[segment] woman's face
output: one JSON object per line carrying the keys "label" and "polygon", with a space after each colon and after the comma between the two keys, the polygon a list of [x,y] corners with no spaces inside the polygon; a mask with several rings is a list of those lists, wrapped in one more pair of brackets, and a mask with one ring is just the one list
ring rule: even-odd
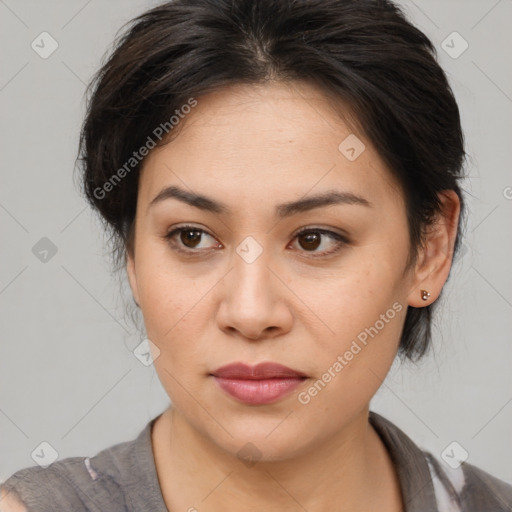
{"label": "woman's face", "polygon": [[[233,455],[250,441],[268,458],[283,459],[313,448],[339,432],[365,410],[394,360],[410,296],[420,293],[412,271],[404,273],[409,252],[409,240],[404,201],[399,187],[368,140],[350,131],[318,90],[301,82],[288,85],[236,86],[201,97],[184,119],[176,140],[149,153],[139,181],[134,257],[128,260],[128,272],[134,296],[142,310],[148,337],[160,352],[154,363],[160,379],[173,404],[193,428]],[[265,361],[279,363],[307,375],[294,390],[270,403],[247,403],[226,393],[211,374],[218,368],[234,361],[252,365]],[[205,196],[210,202],[196,200],[196,207],[169,194],[153,200],[171,185],[187,196]],[[330,192],[339,194],[339,200],[310,209],[307,200]],[[190,227],[166,240],[167,234],[184,225]],[[300,200],[302,207],[286,207]]]}

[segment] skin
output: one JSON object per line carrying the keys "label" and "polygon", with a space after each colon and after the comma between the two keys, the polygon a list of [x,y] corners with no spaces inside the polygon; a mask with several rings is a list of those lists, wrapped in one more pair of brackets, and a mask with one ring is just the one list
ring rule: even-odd
{"label": "skin", "polygon": [[[367,137],[349,127],[332,108],[333,101],[312,85],[296,82],[286,84],[272,82],[261,86],[237,85],[198,98],[198,104],[181,123],[176,137],[168,144],[150,151],[139,180],[134,252],[128,254],[127,271],[133,295],[142,312],[148,337],[154,345],[155,369],[173,405],[155,421],[152,437],[156,466],[164,500],[169,510],[225,511],[368,510],[397,511],[403,507],[397,476],[387,450],[368,420],[369,403],[389,371],[397,351],[407,306],[422,307],[436,300],[449,274],[460,206],[455,192],[441,193],[444,209],[430,230],[415,266],[405,271],[410,247],[403,193]],[[225,394],[208,373],[234,360],[252,364],[273,360],[309,375],[298,390],[272,405],[246,405]],[[311,387],[365,329],[374,325],[396,303],[403,307],[322,390],[305,405],[298,400],[298,393]],[[367,199],[373,205],[341,204],[318,208],[278,220],[273,214],[276,205],[332,189],[351,192]],[[169,184],[210,197],[232,209],[233,216],[203,211],[172,198],[150,206],[152,199]],[[348,235],[348,242],[333,256],[310,256],[337,248],[337,241],[323,234],[315,249],[295,233],[310,226]],[[174,245],[200,253],[196,257],[179,253],[164,235],[185,222],[207,232],[193,244],[186,247],[178,233]],[[349,161],[337,146],[353,132],[367,148],[355,161]],[[235,250],[250,235],[263,249],[258,258],[249,264]],[[250,441],[261,456],[255,465],[245,465],[236,453]],[[421,300],[421,289],[431,292],[428,301]]]}
{"label": "skin", "polygon": [[8,493],[2,489],[0,492],[0,512],[27,512],[27,511],[24,505],[16,496],[11,493]]}

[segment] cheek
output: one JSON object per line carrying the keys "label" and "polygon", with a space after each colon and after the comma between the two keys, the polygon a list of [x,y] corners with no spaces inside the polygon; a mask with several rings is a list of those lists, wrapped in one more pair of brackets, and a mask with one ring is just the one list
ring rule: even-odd
{"label": "cheek", "polygon": [[143,313],[147,336],[159,349],[158,357],[154,361],[155,369],[164,388],[174,403],[187,406],[187,393],[183,394],[183,389],[194,389],[197,385],[197,377],[205,373],[205,351],[197,341],[204,338],[204,332],[208,330],[208,313],[203,309],[205,304],[204,300],[205,290],[192,279],[161,267],[153,266],[143,272],[141,300],[143,304]]}
{"label": "cheek", "polygon": [[[307,356],[307,361],[313,361],[315,373],[308,387],[297,396],[301,417],[316,418],[327,418],[321,426],[326,432],[335,431],[338,425],[342,424],[368,404],[383,382],[396,355],[407,307],[390,292],[390,287],[384,286],[375,290],[355,279],[347,280],[333,291],[329,301],[327,296],[322,297],[321,317],[334,333],[325,329],[312,334],[311,339],[304,351]],[[377,280],[373,283],[386,284],[385,280]]]}
{"label": "cheek", "polygon": [[[397,244],[394,249],[384,243],[373,243],[365,247],[359,247],[343,260],[343,264],[329,276],[323,276],[321,280],[316,283],[310,282],[303,287],[302,295],[308,298],[308,304],[314,304],[315,309],[333,331],[355,335],[359,331],[372,325],[397,302],[404,308],[404,293],[405,283],[402,277],[406,256]],[[394,312],[399,309],[396,305],[394,310],[388,316],[395,317]]]}
{"label": "cheek", "polygon": [[[396,245],[396,252],[385,244],[374,244],[366,249],[357,252],[336,279],[324,280],[321,292],[312,288],[303,291],[308,298],[308,302],[329,329],[324,328],[321,336],[311,333],[316,343],[311,347],[312,357],[320,374],[320,379],[328,371],[337,376],[329,380],[329,374],[324,377],[331,382],[329,386],[330,392],[323,393],[326,399],[329,394],[344,394],[347,389],[354,390],[355,396],[359,393],[370,398],[385,377],[397,352],[407,307],[406,296],[403,292],[402,272],[406,257],[400,251],[400,247]],[[324,404],[328,407],[328,399]]]}
{"label": "cheek", "polygon": [[169,350],[169,345],[187,341],[194,337],[201,328],[198,322],[197,312],[202,306],[207,288],[204,278],[184,271],[184,266],[172,262],[164,245],[159,243],[151,244],[141,243],[138,248],[137,275],[137,281],[140,301],[148,337],[163,351]]}

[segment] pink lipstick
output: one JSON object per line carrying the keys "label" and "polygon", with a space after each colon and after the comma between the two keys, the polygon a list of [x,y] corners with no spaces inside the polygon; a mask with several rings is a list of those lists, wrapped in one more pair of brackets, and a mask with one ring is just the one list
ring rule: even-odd
{"label": "pink lipstick", "polygon": [[211,373],[220,388],[235,399],[247,404],[258,405],[269,404],[275,402],[289,394],[308,377],[303,373],[273,362],[264,362],[254,366],[250,366],[243,363],[232,363],[221,367]]}

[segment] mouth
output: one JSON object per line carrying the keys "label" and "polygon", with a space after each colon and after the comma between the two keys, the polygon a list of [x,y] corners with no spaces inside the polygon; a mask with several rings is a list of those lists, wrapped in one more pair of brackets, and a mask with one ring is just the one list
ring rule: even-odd
{"label": "mouth", "polygon": [[276,402],[288,395],[309,378],[304,373],[277,363],[265,362],[254,366],[250,366],[243,363],[232,363],[219,368],[210,374],[221,389],[230,396],[240,402],[253,405],[262,405]]}

